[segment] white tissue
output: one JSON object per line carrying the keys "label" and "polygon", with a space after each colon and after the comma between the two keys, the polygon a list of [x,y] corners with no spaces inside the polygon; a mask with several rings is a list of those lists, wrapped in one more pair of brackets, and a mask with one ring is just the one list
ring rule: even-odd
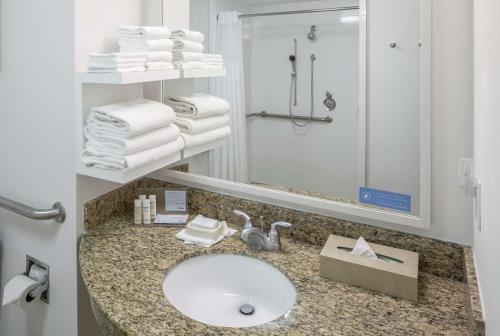
{"label": "white tissue", "polygon": [[357,241],[355,245],[355,246],[351,252],[352,254],[367,257],[371,259],[378,259],[377,255],[375,253],[363,237],[360,237]]}
{"label": "white tissue", "polygon": [[4,288],[3,301],[2,305],[4,306],[10,303],[14,303],[22,308],[29,303],[26,300],[27,295],[36,288],[41,285],[38,282],[24,275],[17,275],[12,279],[10,280]]}

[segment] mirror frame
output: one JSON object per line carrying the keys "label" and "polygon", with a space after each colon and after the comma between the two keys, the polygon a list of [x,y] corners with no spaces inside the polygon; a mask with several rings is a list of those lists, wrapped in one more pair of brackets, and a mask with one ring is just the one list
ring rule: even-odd
{"label": "mirror frame", "polygon": [[[392,227],[394,224],[422,229],[429,229],[431,225],[431,118],[432,70],[431,66],[432,22],[431,0],[421,0],[422,58],[421,56],[420,130],[419,134],[420,138],[420,212],[419,216],[399,213],[357,205],[269,189],[262,187],[166,169],[160,170],[149,175],[150,177],[178,184],[224,194],[251,200],[318,214],[375,226]],[[360,120],[359,125],[365,132],[360,132],[359,169],[364,172],[366,138],[366,68],[367,64],[366,55],[366,37],[367,29],[366,0],[360,0],[360,96],[359,100]],[[360,182],[365,181],[361,175]]]}

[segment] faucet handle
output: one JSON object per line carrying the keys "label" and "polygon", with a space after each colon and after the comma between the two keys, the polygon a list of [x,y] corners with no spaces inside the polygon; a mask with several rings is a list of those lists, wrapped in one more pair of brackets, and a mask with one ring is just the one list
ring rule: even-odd
{"label": "faucet handle", "polygon": [[271,225],[271,229],[269,233],[269,239],[273,242],[280,243],[279,233],[277,229],[278,227],[289,228],[293,225],[292,224],[287,222],[276,222]]}
{"label": "faucet handle", "polygon": [[234,209],[236,210],[233,210],[233,213],[244,218],[245,224],[244,228],[249,228],[253,227],[250,216],[243,212],[243,211]]}

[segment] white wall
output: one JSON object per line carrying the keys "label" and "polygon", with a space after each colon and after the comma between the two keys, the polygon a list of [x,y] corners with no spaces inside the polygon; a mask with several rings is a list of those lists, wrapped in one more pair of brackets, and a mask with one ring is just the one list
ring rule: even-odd
{"label": "white wall", "polygon": [[486,322],[486,336],[492,336],[500,334],[500,274],[498,259],[500,255],[500,228],[498,210],[498,205],[500,201],[500,135],[499,131],[500,119],[499,109],[500,103],[500,46],[498,35],[500,28],[500,3],[496,0],[474,0],[474,91],[475,102],[474,109],[475,136],[474,151],[477,168],[477,173],[480,177],[482,186],[481,200],[481,231],[478,230],[478,222],[475,226],[474,241],[474,251]]}
{"label": "white wall", "polygon": [[76,334],[77,314],[76,280],[77,276],[75,162],[74,145],[74,1],[57,0],[51,1],[19,0],[4,0],[1,5],[0,30],[1,67],[0,80],[0,194],[23,203],[42,208],[48,208],[56,201],[61,201],[67,210],[67,219],[63,224],[33,221],[0,209],[1,273],[1,288],[13,276],[24,271],[26,253],[50,265],[50,305],[38,302],[25,311],[11,305],[0,308],[0,335],[5,336],[55,336]]}

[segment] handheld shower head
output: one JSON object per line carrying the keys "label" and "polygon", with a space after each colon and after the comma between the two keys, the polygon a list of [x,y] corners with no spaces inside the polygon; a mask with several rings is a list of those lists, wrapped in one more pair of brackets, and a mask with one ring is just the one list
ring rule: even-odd
{"label": "handheld shower head", "polygon": [[296,57],[295,55],[291,55],[290,54],[289,59],[292,65],[292,75],[295,76],[296,72]]}

